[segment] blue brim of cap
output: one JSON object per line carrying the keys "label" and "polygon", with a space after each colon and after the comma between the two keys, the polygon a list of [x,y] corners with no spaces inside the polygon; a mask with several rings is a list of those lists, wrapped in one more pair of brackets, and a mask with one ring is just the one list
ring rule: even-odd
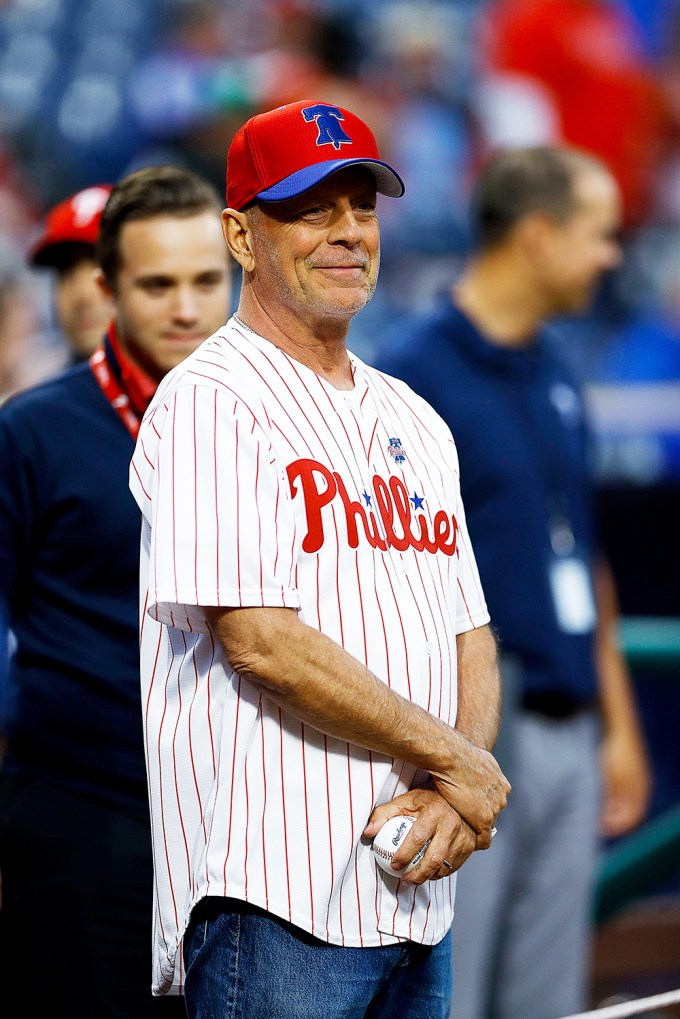
{"label": "blue brim of cap", "polygon": [[263,201],[281,201],[298,196],[316,185],[338,170],[351,166],[365,167],[374,175],[378,192],[389,197],[401,197],[405,190],[403,182],[397,173],[387,164],[378,160],[357,158],[326,161],[306,167],[256,195],[257,199]]}

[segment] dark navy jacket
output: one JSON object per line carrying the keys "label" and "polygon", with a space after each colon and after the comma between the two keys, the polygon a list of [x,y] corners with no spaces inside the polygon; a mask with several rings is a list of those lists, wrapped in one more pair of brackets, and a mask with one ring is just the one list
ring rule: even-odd
{"label": "dark navy jacket", "polygon": [[569,519],[579,549],[591,566],[594,552],[593,511],[588,468],[587,434],[581,401],[569,373],[551,351],[545,335],[525,349],[508,349],[489,344],[448,298],[443,298],[432,312],[398,323],[375,359],[377,368],[403,379],[441,414],[452,430],[460,461],[462,499],[492,623],[500,638],[502,648],[520,657],[525,666],[526,693],[562,693],[587,702],[596,697],[593,634],[574,635],[563,632],[558,625],[549,584],[550,545],[549,526],[557,504]]}
{"label": "dark navy jacket", "polygon": [[138,578],[140,515],[128,487],[128,471],[134,445],[132,437],[100,389],[87,362],[67,370],[62,375],[9,399],[0,409],[0,621],[6,613],[16,641],[16,652],[10,664],[6,706],[9,716],[9,748],[4,767],[9,773],[20,770],[147,813],[138,658]]}

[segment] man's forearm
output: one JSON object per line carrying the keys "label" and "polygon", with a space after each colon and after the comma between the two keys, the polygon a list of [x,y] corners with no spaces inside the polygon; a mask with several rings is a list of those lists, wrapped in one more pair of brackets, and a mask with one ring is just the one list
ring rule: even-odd
{"label": "man's forearm", "polygon": [[490,751],[494,747],[500,722],[501,702],[501,681],[498,663],[497,644],[491,628],[486,626],[457,635],[458,664],[458,708],[456,728],[474,744]]}
{"label": "man's forearm", "polygon": [[652,782],[652,773],[641,720],[637,708],[632,678],[618,642],[617,627],[619,616],[618,600],[614,579],[609,565],[601,559],[594,574],[598,609],[597,656],[600,703],[604,729],[602,742],[603,790],[602,824],[604,834],[609,837],[619,837],[641,822],[648,808]]}
{"label": "man's forearm", "polygon": [[637,730],[639,726],[631,678],[626,661],[618,645],[617,628],[619,620],[619,604],[614,579],[610,566],[603,558],[597,561],[594,578],[598,615],[597,639],[596,648],[600,700],[605,729],[629,728]]}
{"label": "man's forearm", "polygon": [[497,813],[505,805],[506,783],[492,757],[475,748],[462,730],[458,731],[393,691],[339,645],[315,629],[301,622],[291,609],[206,609],[206,614],[225,651],[232,668],[265,691],[268,697],[295,717],[326,734],[415,765],[446,784],[443,794],[475,830],[490,828]]}

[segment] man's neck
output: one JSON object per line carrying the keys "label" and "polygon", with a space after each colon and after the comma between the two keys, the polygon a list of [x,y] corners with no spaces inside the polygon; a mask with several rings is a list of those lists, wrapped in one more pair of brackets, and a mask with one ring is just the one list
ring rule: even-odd
{"label": "man's neck", "polygon": [[293,359],[305,365],[338,390],[350,390],[354,388],[353,370],[346,345],[346,338],[350,321],[333,320],[318,323],[316,329],[306,328],[301,318],[287,322],[284,309],[276,322],[257,302],[241,301],[235,316],[240,324],[271,342]]}
{"label": "man's neck", "polygon": [[514,262],[500,255],[491,254],[473,258],[454,285],[451,292],[453,301],[470,319],[488,341],[497,346],[516,348],[528,346],[535,341],[539,327],[547,315],[546,303],[538,292],[534,281],[523,274]]}
{"label": "man's neck", "polygon": [[128,395],[136,410],[143,413],[151,399],[158,384],[159,379],[151,375],[138,361],[131,353],[129,346],[114,320],[108,327],[107,336],[121,372],[121,380]]}

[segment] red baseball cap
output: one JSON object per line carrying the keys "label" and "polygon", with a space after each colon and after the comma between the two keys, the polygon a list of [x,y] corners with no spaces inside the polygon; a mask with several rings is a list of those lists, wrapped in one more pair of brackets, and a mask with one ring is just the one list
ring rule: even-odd
{"label": "red baseball cap", "polygon": [[380,158],[375,137],[369,128],[359,117],[347,110],[329,103],[307,100],[292,103],[252,117],[239,130],[230,145],[227,158],[226,191],[227,204],[230,208],[241,210],[255,199],[267,202],[281,201],[301,194],[341,168],[353,165],[364,166],[374,174],[378,192],[391,197],[400,197],[404,192],[404,185],[398,174]]}
{"label": "red baseball cap", "polygon": [[68,244],[77,244],[96,245],[102,212],[112,189],[112,185],[96,185],[80,191],[55,206],[46,217],[41,235],[29,251],[29,259],[32,264],[38,266],[59,266],[64,252],[62,246]]}

